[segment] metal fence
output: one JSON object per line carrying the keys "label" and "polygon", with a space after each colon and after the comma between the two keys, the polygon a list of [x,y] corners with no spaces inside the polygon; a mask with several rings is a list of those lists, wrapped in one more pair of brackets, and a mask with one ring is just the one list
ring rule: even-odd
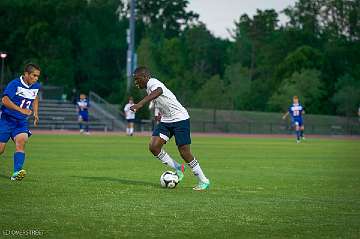
{"label": "metal fence", "polygon": [[[229,133],[252,134],[292,134],[293,130],[290,124],[263,123],[239,122],[226,122],[218,123],[210,121],[195,121],[191,120],[191,128],[192,132],[217,133]],[[318,125],[310,124],[305,125],[305,130],[306,134],[329,135],[360,135],[360,124],[338,125],[326,124]],[[137,130],[142,131],[151,131],[155,125],[153,121],[149,120],[142,120],[137,126]]]}
{"label": "metal fence", "polygon": [[[238,111],[202,109],[188,109],[191,117],[191,128],[192,132],[232,133],[253,134],[291,134],[293,131],[289,120],[285,121],[281,119],[282,113],[260,112]],[[360,120],[356,117],[347,117],[323,115],[310,115],[305,115],[305,130],[306,134],[333,135],[360,135]],[[137,126],[138,130],[152,130],[154,123],[150,120],[142,120]]]}

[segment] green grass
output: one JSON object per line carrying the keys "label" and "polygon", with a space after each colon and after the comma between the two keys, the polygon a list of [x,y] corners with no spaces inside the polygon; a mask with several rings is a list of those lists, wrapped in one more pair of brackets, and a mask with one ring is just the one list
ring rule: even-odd
{"label": "green grass", "polygon": [[[13,143],[9,142],[5,153],[0,161],[0,238],[15,238],[7,233],[25,233],[29,230],[35,230],[42,235],[21,237],[42,238],[205,238],[360,238],[360,140],[310,139],[296,146],[294,139],[258,139],[215,137],[194,137],[192,148],[206,174],[211,180],[211,189],[207,192],[194,192],[191,188],[196,182],[195,178],[188,169],[184,181],[174,190],[161,189],[159,185],[159,177],[166,168],[147,151],[149,137],[99,136],[74,136],[34,135],[27,146],[27,159],[25,164],[28,174],[22,182],[13,182],[8,179],[12,169]],[[173,141],[166,146],[166,150],[175,158],[180,160]]]}

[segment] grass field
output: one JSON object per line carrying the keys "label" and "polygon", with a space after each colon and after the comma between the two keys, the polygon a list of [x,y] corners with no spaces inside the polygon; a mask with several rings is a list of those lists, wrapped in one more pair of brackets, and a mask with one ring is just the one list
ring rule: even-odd
{"label": "grass field", "polygon": [[[192,149],[212,184],[208,192],[194,192],[191,188],[197,181],[188,169],[184,181],[174,190],[161,189],[159,185],[159,177],[166,168],[147,151],[148,137],[103,136],[53,135],[34,135],[27,146],[27,160],[25,164],[28,174],[22,182],[14,182],[7,179],[12,169],[12,154],[15,147],[10,143],[0,161],[0,238],[179,238],[360,238],[360,140],[310,139],[296,146],[294,139],[271,139],[208,137],[194,137]],[[166,148],[175,158],[180,159],[172,141]]]}

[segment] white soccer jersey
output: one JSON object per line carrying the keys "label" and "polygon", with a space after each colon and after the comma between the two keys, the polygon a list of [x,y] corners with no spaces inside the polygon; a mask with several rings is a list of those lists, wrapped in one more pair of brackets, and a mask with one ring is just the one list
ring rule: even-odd
{"label": "white soccer jersey", "polygon": [[134,105],[132,102],[132,104],[128,103],[129,104],[126,104],[124,108],[125,116],[126,119],[135,119],[135,112],[131,111],[130,108],[130,107]]}
{"label": "white soccer jersey", "polygon": [[161,82],[155,78],[151,78],[147,83],[147,88],[146,90],[148,95],[153,91],[160,87],[163,92],[159,97],[153,100],[155,109],[159,109],[161,116],[161,122],[168,123],[176,122],[188,119],[190,118],[188,113],[186,109],[181,105],[174,94]]}

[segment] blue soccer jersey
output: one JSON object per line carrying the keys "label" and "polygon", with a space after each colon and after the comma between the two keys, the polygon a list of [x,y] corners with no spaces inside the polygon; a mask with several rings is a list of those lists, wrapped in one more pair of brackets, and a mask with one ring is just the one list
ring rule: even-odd
{"label": "blue soccer jersey", "polygon": [[90,105],[88,100],[86,99],[79,99],[77,102],[77,104],[79,116],[83,121],[88,121],[88,109]]}
{"label": "blue soccer jersey", "polygon": [[293,105],[289,107],[288,111],[291,117],[292,121],[302,121],[302,116],[304,109],[302,105],[298,104],[293,104]]}
{"label": "blue soccer jersey", "polygon": [[[26,108],[32,110],[33,108],[33,103],[37,96],[40,88],[40,83],[36,82],[36,83],[30,86],[25,83],[22,76],[15,79],[10,82],[7,86],[4,92],[2,97],[8,96],[11,101],[15,104],[21,108]],[[10,109],[2,105],[1,109],[2,113],[18,120],[25,120],[29,117],[27,115],[23,114],[18,111]]]}
{"label": "blue soccer jersey", "polygon": [[87,112],[88,110],[89,105],[89,101],[86,99],[79,99],[77,102],[77,106],[79,110],[79,112],[85,112],[83,111]]}

